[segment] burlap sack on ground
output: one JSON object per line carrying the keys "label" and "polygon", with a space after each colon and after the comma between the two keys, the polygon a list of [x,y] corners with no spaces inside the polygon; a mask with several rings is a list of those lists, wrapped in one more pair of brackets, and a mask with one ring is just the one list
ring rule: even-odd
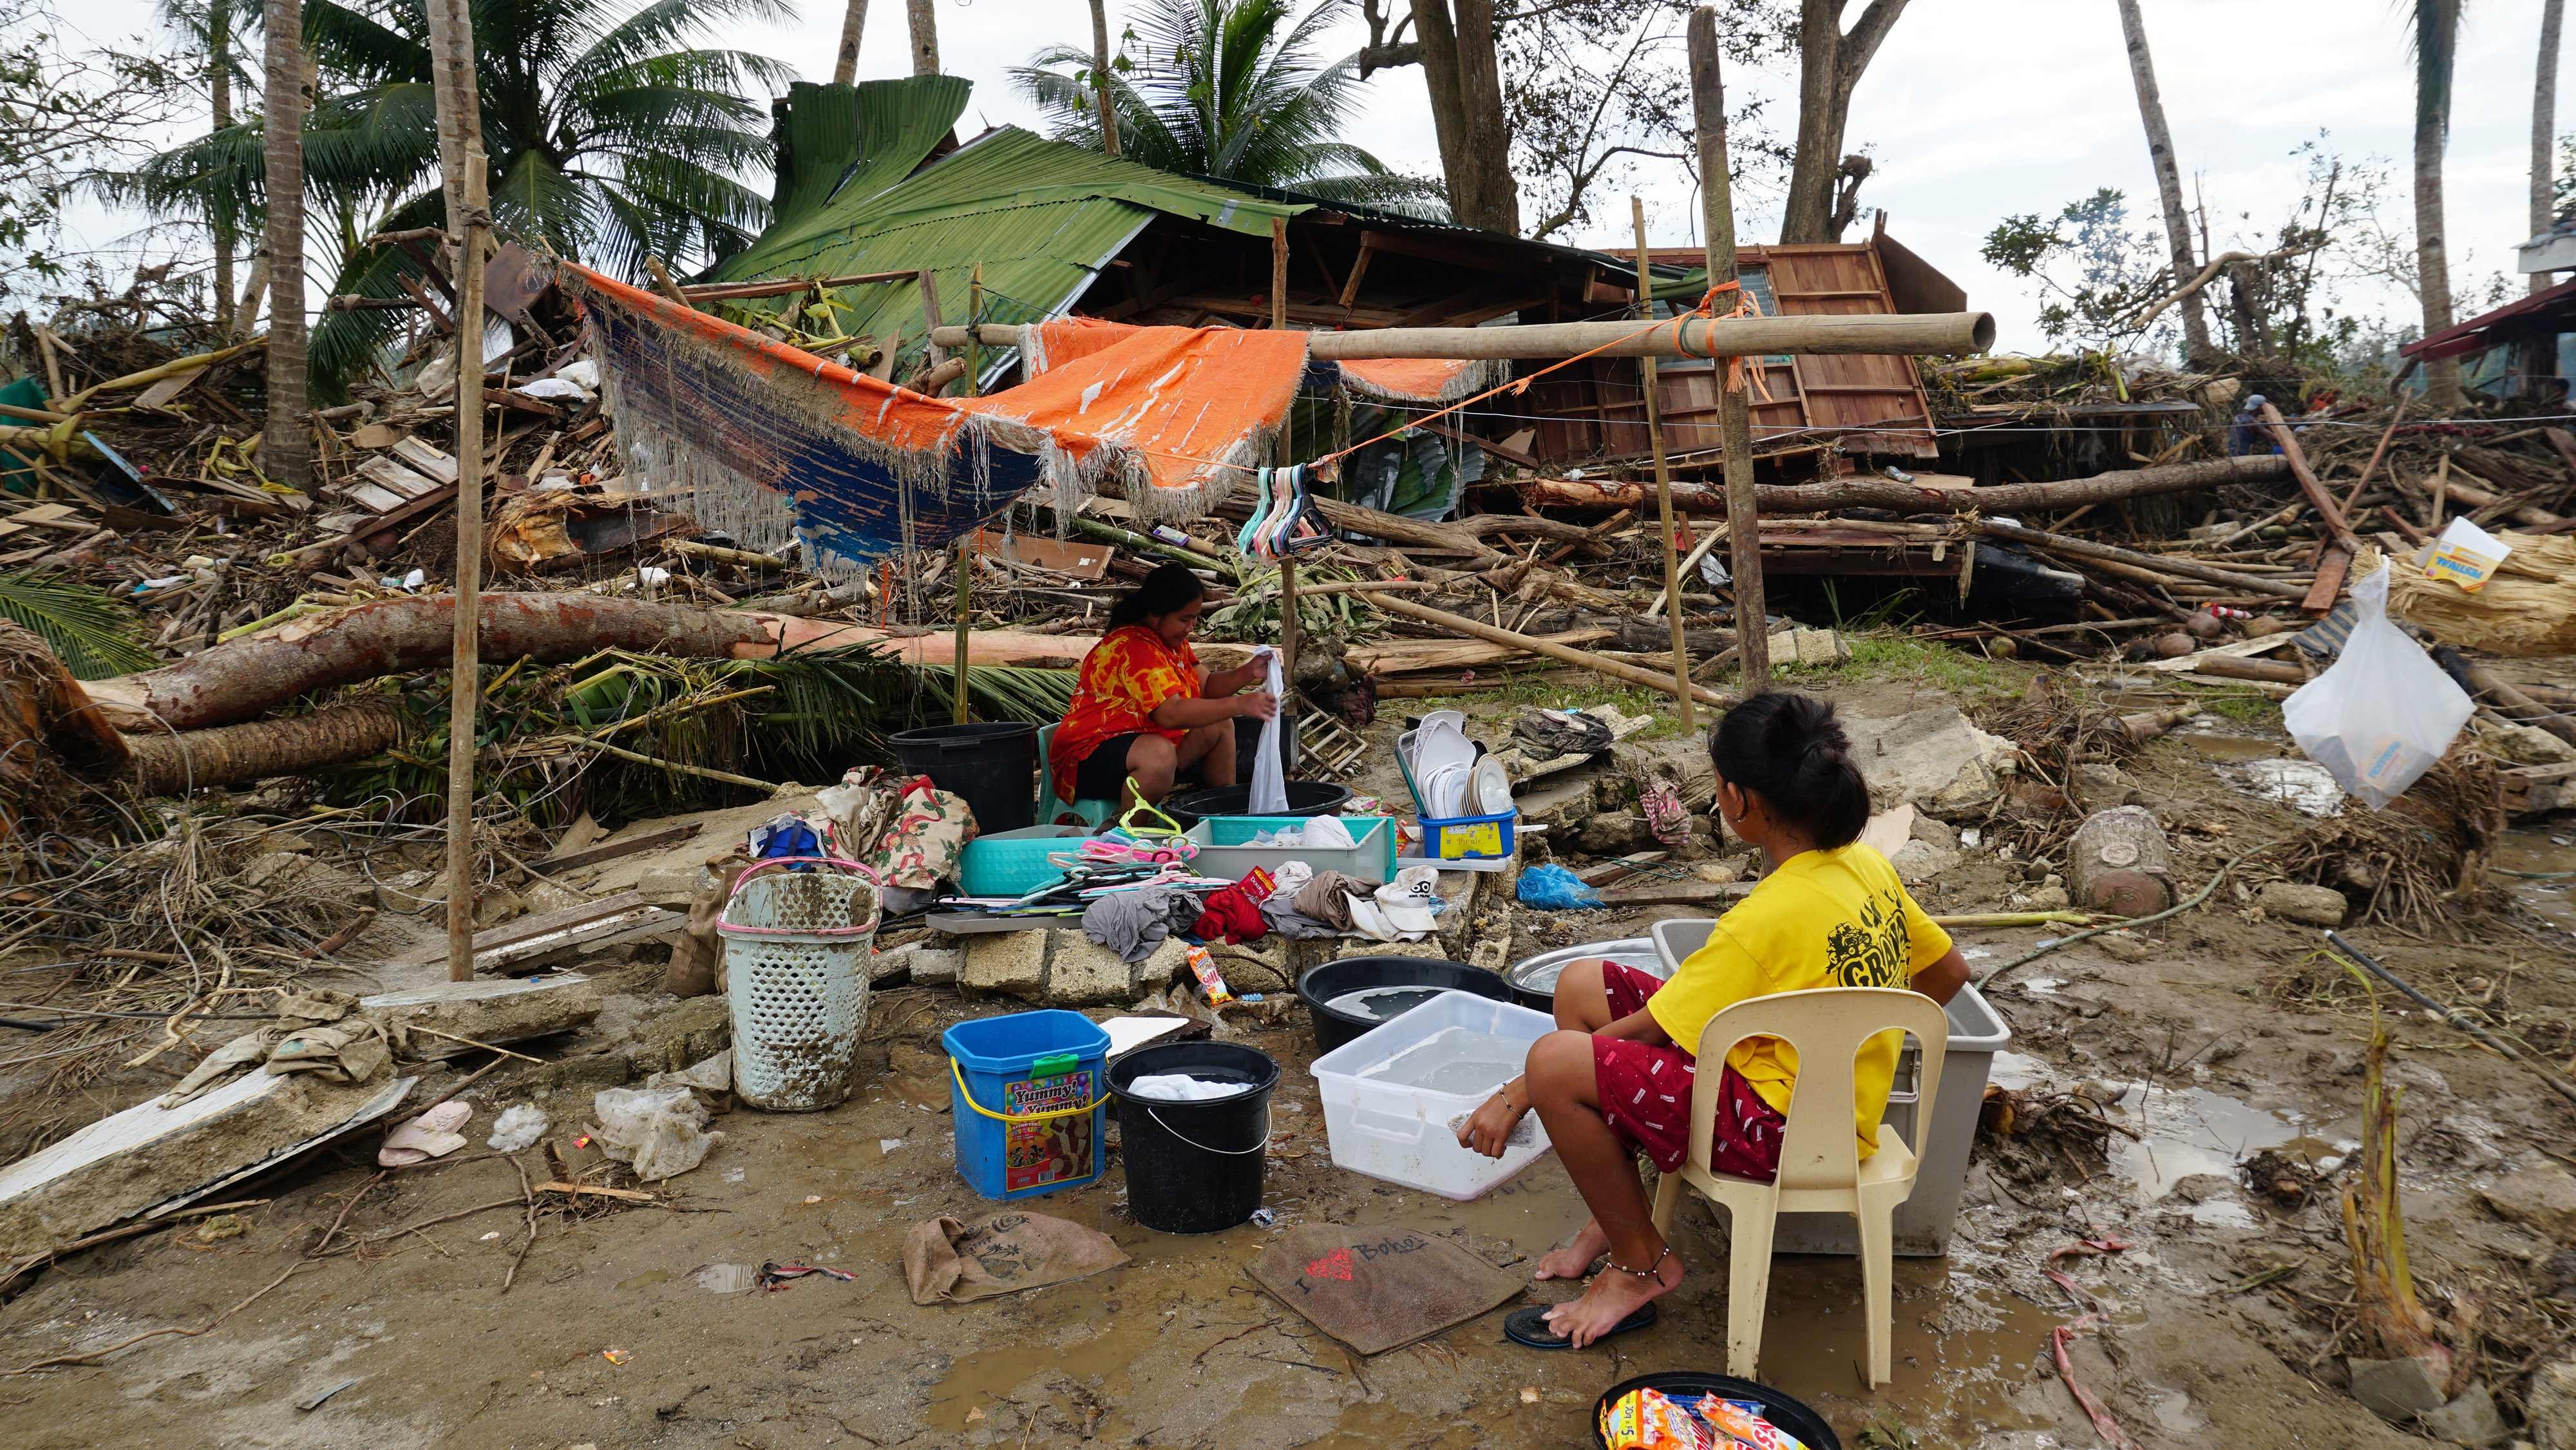
{"label": "burlap sack on ground", "polygon": [[1336,1340],[1365,1356],[1405,1346],[1481,1315],[1517,1296],[1524,1286],[1518,1276],[1496,1268],[1453,1241],[1402,1228],[1314,1225],[1289,1231],[1250,1264],[1249,1271],[1262,1286]]}
{"label": "burlap sack on ground", "polygon": [[1066,1220],[1040,1214],[1006,1212],[985,1217],[970,1227],[948,1216],[912,1226],[902,1252],[910,1295],[916,1304],[966,1301],[1080,1279],[1130,1261],[1107,1235]]}

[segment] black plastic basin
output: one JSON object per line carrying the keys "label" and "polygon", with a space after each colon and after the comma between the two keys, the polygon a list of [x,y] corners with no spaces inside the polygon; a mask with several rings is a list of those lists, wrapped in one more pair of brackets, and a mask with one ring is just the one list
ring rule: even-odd
{"label": "black plastic basin", "polygon": [[1446,990],[1464,990],[1495,1001],[1511,1001],[1510,987],[1500,975],[1468,964],[1410,956],[1369,956],[1335,960],[1310,969],[1298,980],[1297,994],[1307,1007],[1316,1037],[1318,1055],[1334,1050],[1375,1027],[1384,1021],[1327,1006],[1334,998],[1374,987],[1418,986]]}

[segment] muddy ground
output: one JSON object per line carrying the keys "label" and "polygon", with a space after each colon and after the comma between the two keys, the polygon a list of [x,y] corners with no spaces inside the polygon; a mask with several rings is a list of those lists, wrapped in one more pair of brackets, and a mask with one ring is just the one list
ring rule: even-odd
{"label": "muddy ground", "polygon": [[[1275,1232],[1302,1222],[1381,1224],[1452,1236],[1497,1264],[1523,1266],[1577,1227],[1585,1211],[1552,1157],[1479,1203],[1455,1204],[1337,1171],[1330,1163],[1302,1015],[1241,1030],[1282,1064],[1266,1193],[1278,1223],[1183,1239],[1134,1224],[1116,1163],[1099,1183],[1030,1204],[1112,1234],[1134,1263],[1085,1281],[963,1306],[913,1306],[897,1265],[905,1229],[929,1217],[990,1212],[953,1171],[940,1028],[1006,1007],[936,986],[879,990],[853,1100],[810,1117],[731,1112],[705,1166],[667,1185],[672,1203],[543,1217],[507,1291],[526,1231],[514,1165],[479,1145],[499,1107],[536,1098],[569,1129],[625,1035],[667,1008],[650,962],[618,968],[614,1009],[590,1034],[533,1048],[549,1065],[508,1064],[471,1087],[476,1145],[452,1160],[379,1178],[368,1141],[332,1149],[239,1190],[266,1199],[230,1238],[185,1228],[71,1257],[0,1311],[0,1370],[218,1317],[292,1266],[286,1281],[201,1336],[155,1338],[92,1366],[0,1377],[0,1442],[13,1446],[768,1446],[1549,1447],[1587,1444],[1594,1396],[1630,1373],[1724,1366],[1724,1233],[1704,1204],[1685,1209],[1677,1241],[1690,1273],[1656,1326],[1583,1354],[1535,1354],[1502,1341],[1499,1310],[1416,1346],[1359,1361],[1279,1305],[1242,1271]],[[1772,1277],[1762,1376],[1821,1409],[1849,1443],[2038,1447],[2097,1443],[2051,1356],[2051,1331],[2082,1312],[2043,1272],[2054,1249],[2109,1237],[2127,1249],[2060,1264],[2104,1315],[2067,1349],[2072,1371],[2141,1446],[2379,1446],[2416,1440],[2366,1412],[2342,1387],[2350,1292],[2335,1196],[2359,1114],[2366,997],[2317,952],[2317,931],[2253,917],[2232,886],[2201,910],[2148,930],[2144,945],[2094,939],[2017,969],[1988,994],[2015,1034],[1995,1073],[2040,1131],[1981,1141],[1949,1257],[1899,1264],[1894,1384],[1865,1391],[1857,1267],[1842,1258],[1782,1257]],[[2555,1234],[2576,1233],[2576,1179],[2555,1156],[2571,1111],[2531,1077],[2418,1013],[2395,1013],[2409,1245],[2433,1305],[2484,1304],[2486,1380],[2515,1415],[2531,1370],[2568,1355],[2576,1305]],[[2445,1001],[2480,1000],[2488,1018],[2566,1060],[2576,1008],[2576,951],[2563,881],[2510,878],[2512,902],[2442,922],[2447,938],[2363,926],[2354,939]],[[2172,826],[2187,888],[2251,844],[2305,827],[2304,817],[2245,796],[2219,773],[2248,747],[2168,737],[2124,768]],[[1999,909],[2031,883],[1991,851],[1974,852],[1921,891],[1935,913]],[[1637,934],[1660,911],[1570,917],[1515,911],[1513,953]],[[1940,696],[1901,666],[1810,677],[1807,686],[1880,712]],[[767,1261],[825,1264],[856,1276],[728,1296],[700,1286],[694,1270]],[[1980,973],[2062,928],[1962,930]],[[2233,701],[2185,733],[2277,740],[2277,721]],[[2515,835],[2515,870],[2576,866],[2543,828]],[[360,1254],[300,1261],[343,1216],[338,1238],[381,1236]],[[142,1097],[150,1085],[112,1078],[93,1088],[99,1113]],[[2108,1152],[2095,1151],[2075,1092],[2107,1106]],[[1971,683],[1987,712],[2021,686],[2009,672]],[[2239,1164],[2265,1149],[2264,1193],[2250,1189]],[[457,1072],[436,1070],[413,1103],[433,1102]]]}

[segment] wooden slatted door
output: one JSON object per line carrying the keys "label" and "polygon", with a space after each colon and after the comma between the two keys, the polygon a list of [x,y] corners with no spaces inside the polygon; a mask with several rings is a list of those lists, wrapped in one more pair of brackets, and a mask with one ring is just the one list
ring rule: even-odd
{"label": "wooden slatted door", "polygon": [[[1799,355],[1793,364],[1808,426],[1836,431],[1843,452],[1938,457],[1928,405],[1911,358],[1883,355]],[[1773,294],[1782,315],[1893,315],[1896,310],[1876,255],[1868,248],[1843,245],[1777,245],[1765,248]]]}

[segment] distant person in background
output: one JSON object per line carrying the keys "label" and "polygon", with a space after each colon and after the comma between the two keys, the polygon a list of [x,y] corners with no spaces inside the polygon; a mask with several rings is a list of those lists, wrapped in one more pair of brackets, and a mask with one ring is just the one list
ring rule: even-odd
{"label": "distant person in background", "polygon": [[1235,719],[1273,719],[1279,703],[1266,689],[1246,690],[1266,677],[1267,646],[1237,669],[1212,673],[1199,663],[1189,641],[1203,614],[1206,586],[1187,566],[1168,562],[1158,567],[1110,611],[1108,633],[1083,659],[1073,700],[1050,745],[1051,786],[1059,800],[1116,799],[1124,810],[1142,800],[1159,803],[1182,781],[1222,787],[1237,782]]}

